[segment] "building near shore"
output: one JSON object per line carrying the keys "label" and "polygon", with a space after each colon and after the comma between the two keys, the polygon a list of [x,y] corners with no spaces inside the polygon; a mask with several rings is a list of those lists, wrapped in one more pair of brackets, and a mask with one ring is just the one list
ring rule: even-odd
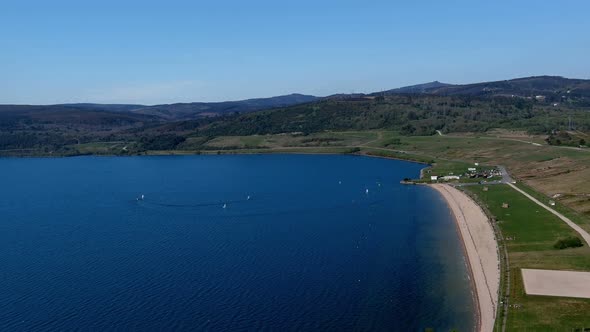
{"label": "building near shore", "polygon": [[454,175],[446,175],[448,176],[444,176],[440,177],[440,179],[445,181],[454,180],[459,180],[460,178],[460,176]]}

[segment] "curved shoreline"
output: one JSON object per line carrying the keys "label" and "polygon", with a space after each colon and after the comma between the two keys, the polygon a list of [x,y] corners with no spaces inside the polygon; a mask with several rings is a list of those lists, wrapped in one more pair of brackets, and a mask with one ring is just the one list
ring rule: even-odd
{"label": "curved shoreline", "polygon": [[[495,320],[497,315],[500,272],[499,252],[494,232],[486,216],[481,207],[465,194],[451,186],[444,184],[425,184],[437,191],[445,200],[453,216],[466,257],[476,308],[476,325],[477,331],[493,331]],[[465,217],[462,207],[465,203],[479,212],[480,216],[475,218],[480,225],[487,225],[490,231],[476,232],[491,240],[495,249],[493,253],[487,249],[485,256],[494,257],[497,264],[496,272],[485,272],[481,266],[480,253],[473,242],[473,238],[468,227],[472,219]],[[425,162],[383,155],[377,155],[365,153],[353,153],[333,152],[273,151],[233,152],[224,151],[220,155],[245,155],[254,154],[258,155],[273,154],[334,155],[346,155],[387,159],[429,165],[420,171],[420,175],[430,164]],[[123,157],[184,156],[207,155],[219,155],[212,150],[204,153],[185,152],[175,153],[167,150],[168,153],[150,153],[131,155],[100,155],[90,154],[67,156],[35,156],[31,158],[90,157]],[[494,291],[482,292],[482,296],[479,295],[488,277],[495,281]],[[0,156],[0,158],[23,158],[23,156]],[[480,261],[480,263],[475,265],[475,269],[478,273],[474,273],[473,262]],[[456,192],[454,198],[446,188]],[[491,295],[486,297],[493,300],[485,301],[485,292]],[[466,244],[473,243],[472,247]]]}
{"label": "curved shoreline", "polygon": [[455,220],[467,259],[467,263],[473,287],[476,308],[477,331],[493,331],[498,307],[498,295],[500,275],[500,263],[494,231],[487,217],[480,207],[469,197],[454,187],[444,184],[428,185],[437,191],[445,200]]}

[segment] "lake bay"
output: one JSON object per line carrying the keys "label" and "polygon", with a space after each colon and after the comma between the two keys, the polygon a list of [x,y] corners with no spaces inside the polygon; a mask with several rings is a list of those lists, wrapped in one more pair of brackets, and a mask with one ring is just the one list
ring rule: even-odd
{"label": "lake bay", "polygon": [[459,236],[445,201],[433,190],[425,186],[404,186],[399,183],[404,177],[416,177],[423,165],[386,159],[335,155],[224,155],[216,156],[124,157],[90,157],[29,159],[0,159],[0,264],[1,330],[186,330],[239,331],[246,330],[421,331],[430,327],[443,332],[455,328],[461,331],[474,330],[474,305]]}

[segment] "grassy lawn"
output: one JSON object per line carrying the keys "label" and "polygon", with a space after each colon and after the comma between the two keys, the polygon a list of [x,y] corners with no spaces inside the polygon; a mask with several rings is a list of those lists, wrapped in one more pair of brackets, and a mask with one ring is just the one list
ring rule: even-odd
{"label": "grassy lawn", "polygon": [[[464,188],[476,195],[486,206],[489,211],[496,219],[504,237],[508,253],[510,268],[510,285],[509,304],[520,304],[520,308],[510,308],[508,312],[507,331],[571,331],[572,329],[584,327],[590,328],[590,300],[557,297],[531,296],[525,294],[520,269],[525,268],[574,270],[583,271],[590,271],[590,248],[586,246],[580,248],[559,250],[553,248],[553,244],[560,237],[577,234],[562,221],[521,194],[506,185],[489,186],[489,191],[483,191],[483,186],[473,186]],[[502,203],[509,203],[509,208],[502,208]]]}
{"label": "grassy lawn", "polygon": [[76,151],[80,154],[103,154],[107,155],[112,154],[119,154],[123,151],[123,147],[134,145],[134,143],[129,144],[125,142],[93,142],[91,143],[87,143],[71,145],[67,146],[73,151]]}
{"label": "grassy lawn", "polygon": [[277,149],[289,147],[326,147],[335,146],[346,147],[361,146],[373,140],[379,139],[378,132],[366,131],[348,131],[344,132],[323,132],[306,135],[294,134],[259,135],[251,136],[220,136],[206,142],[203,146],[207,149],[258,149],[262,148]]}
{"label": "grassy lawn", "polygon": [[520,182],[515,185],[540,201],[548,205],[548,202],[551,201],[555,202],[555,206],[550,206],[555,210],[564,215],[580,226],[587,231],[590,232],[590,220],[581,213],[572,209],[556,199],[551,198],[536,191],[529,186]]}
{"label": "grassy lawn", "polygon": [[[394,132],[382,132],[380,140],[372,142],[370,146],[378,148],[385,148],[403,151],[409,154],[422,155],[426,158],[437,161],[437,166],[441,173],[448,172],[457,172],[452,167],[460,167],[477,162],[483,165],[505,165],[514,177],[547,196],[561,194],[557,200],[578,213],[581,218],[590,224],[590,149],[573,149],[566,147],[548,146],[540,137],[530,137],[517,133],[510,137],[510,133],[494,136],[475,135],[415,136],[400,136]],[[536,145],[526,142],[532,142]]]}

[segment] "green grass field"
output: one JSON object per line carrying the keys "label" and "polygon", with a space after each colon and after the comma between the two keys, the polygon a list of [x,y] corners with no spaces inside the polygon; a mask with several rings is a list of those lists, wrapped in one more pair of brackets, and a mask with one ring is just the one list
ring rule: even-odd
{"label": "green grass field", "polygon": [[[558,250],[552,247],[558,238],[577,234],[562,221],[518,192],[506,185],[489,186],[489,191],[483,191],[483,186],[464,187],[466,190],[476,195],[496,219],[504,237],[508,253],[510,268],[510,286],[509,303],[521,307],[508,309],[507,331],[572,331],[572,329],[584,327],[590,328],[590,300],[557,297],[531,296],[525,294],[520,269],[525,268],[590,271],[590,248],[586,245],[582,248]],[[509,208],[502,208],[502,203],[509,203]]]}
{"label": "green grass field", "polygon": [[552,200],[555,204],[552,208],[557,211],[564,215],[583,228],[590,233],[590,219],[585,216],[577,211],[576,211],[557,200],[549,197],[538,192],[529,186],[520,182],[515,185],[540,201],[547,204]]}

